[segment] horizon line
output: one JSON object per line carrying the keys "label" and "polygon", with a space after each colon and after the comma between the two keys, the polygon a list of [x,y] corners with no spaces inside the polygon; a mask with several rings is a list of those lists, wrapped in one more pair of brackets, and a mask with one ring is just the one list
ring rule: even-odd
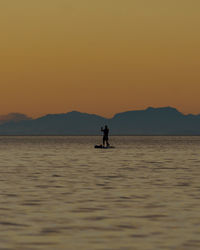
{"label": "horizon line", "polygon": [[28,118],[35,120],[48,115],[62,115],[71,113],[76,112],[82,114],[94,115],[99,116],[106,119],[110,119],[114,118],[115,115],[128,112],[139,111],[145,111],[149,109],[161,109],[170,108],[176,110],[181,113],[185,115],[196,115],[194,116],[200,115],[200,113],[195,113],[197,114],[191,113],[185,113],[181,111],[177,108],[172,106],[161,106],[157,107],[153,106],[147,106],[146,108],[142,109],[130,109],[114,113],[111,117],[104,116],[96,113],[88,112],[84,111],[72,110],[66,112],[50,113],[46,113],[35,116],[34,115],[30,116],[25,113],[19,112],[10,112],[6,114],[0,114],[0,121],[2,120],[3,122],[3,118],[5,118],[10,115],[24,115]]}

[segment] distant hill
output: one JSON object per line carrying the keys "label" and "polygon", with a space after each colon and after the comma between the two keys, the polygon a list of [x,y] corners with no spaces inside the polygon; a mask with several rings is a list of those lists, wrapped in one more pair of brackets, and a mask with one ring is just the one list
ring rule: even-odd
{"label": "distant hill", "polygon": [[12,121],[14,122],[28,120],[29,120],[33,119],[23,114],[19,113],[10,113],[6,115],[0,115],[0,124],[9,123],[7,122],[12,122]]}
{"label": "distant hill", "polygon": [[0,135],[96,135],[100,134],[100,127],[106,124],[109,126],[111,134],[120,135],[200,135],[200,115],[184,115],[176,109],[171,107],[155,108],[150,107],[145,110],[135,111],[130,111],[116,114],[113,118],[109,119],[93,114],[82,113],[74,111],[64,114],[51,114],[35,119],[31,119],[25,116],[21,116],[22,119],[12,119],[0,124]]}

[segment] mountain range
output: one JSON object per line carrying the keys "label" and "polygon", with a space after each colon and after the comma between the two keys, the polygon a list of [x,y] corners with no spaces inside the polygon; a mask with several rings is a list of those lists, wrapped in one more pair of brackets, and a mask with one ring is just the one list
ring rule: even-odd
{"label": "mountain range", "polygon": [[170,107],[154,108],[150,107],[144,110],[134,111],[129,111],[117,114],[113,117],[109,119],[101,116],[74,111],[62,114],[49,114],[36,119],[33,119],[22,114],[14,113],[12,115],[4,116],[2,120],[0,115],[0,135],[100,135],[100,127],[106,124],[109,126],[111,135],[200,135],[200,115],[185,115],[174,108]]}

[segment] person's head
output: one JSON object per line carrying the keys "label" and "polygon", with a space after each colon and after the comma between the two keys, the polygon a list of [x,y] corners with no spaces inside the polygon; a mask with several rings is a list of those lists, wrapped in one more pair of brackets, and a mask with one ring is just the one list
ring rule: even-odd
{"label": "person's head", "polygon": [[105,129],[108,129],[108,127],[109,126],[105,125]]}

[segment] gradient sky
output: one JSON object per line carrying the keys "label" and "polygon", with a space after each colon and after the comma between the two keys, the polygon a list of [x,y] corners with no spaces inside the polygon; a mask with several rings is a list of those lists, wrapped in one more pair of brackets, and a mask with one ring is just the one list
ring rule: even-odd
{"label": "gradient sky", "polygon": [[148,107],[173,106],[185,113],[200,113],[200,0],[194,0],[100,0],[36,0],[32,1],[22,0],[0,0],[0,9],[0,114],[5,114],[11,112],[19,112],[34,116],[38,116],[47,113],[60,113],[75,110],[103,115],[109,117],[115,113],[127,110],[140,109]]}

